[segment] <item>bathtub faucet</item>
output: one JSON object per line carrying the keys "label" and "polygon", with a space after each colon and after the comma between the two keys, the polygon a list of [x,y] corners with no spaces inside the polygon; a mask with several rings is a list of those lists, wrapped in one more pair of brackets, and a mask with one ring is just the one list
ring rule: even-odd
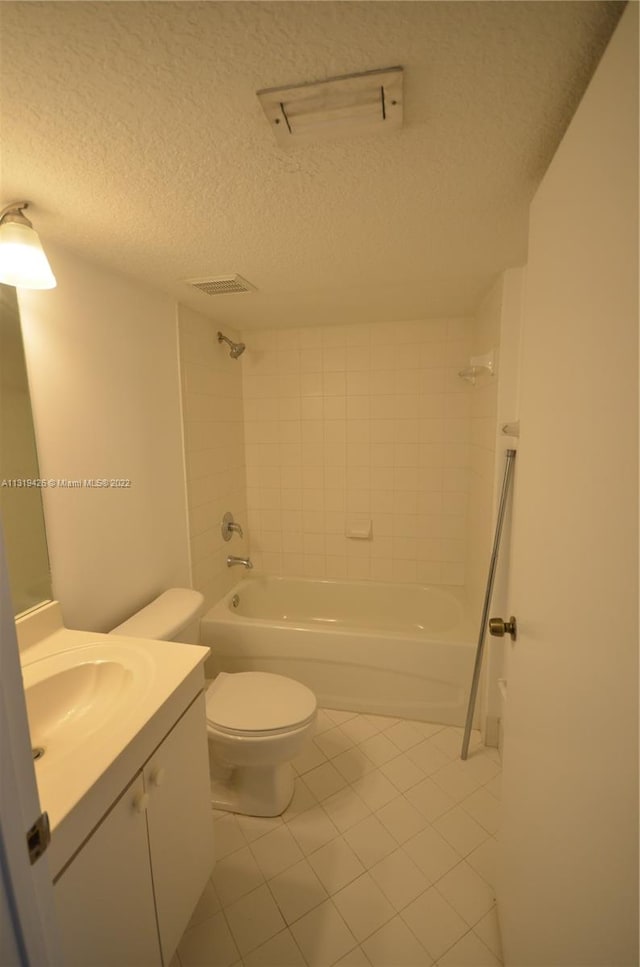
{"label": "bathtub faucet", "polygon": [[241,565],[248,569],[253,569],[253,564],[249,558],[243,558],[231,555],[227,557],[227,566],[230,567],[237,565]]}

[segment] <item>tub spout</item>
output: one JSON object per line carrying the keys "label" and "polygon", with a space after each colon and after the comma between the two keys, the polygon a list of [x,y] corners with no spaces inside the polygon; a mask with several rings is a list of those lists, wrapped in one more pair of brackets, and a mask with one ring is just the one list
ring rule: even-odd
{"label": "tub spout", "polygon": [[227,558],[227,566],[230,567],[237,565],[241,565],[248,569],[253,569],[253,564],[249,558],[243,558],[230,555]]}

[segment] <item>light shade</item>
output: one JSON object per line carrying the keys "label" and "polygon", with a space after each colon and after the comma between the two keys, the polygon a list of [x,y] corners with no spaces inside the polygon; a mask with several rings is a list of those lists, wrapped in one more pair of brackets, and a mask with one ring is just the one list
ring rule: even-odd
{"label": "light shade", "polygon": [[0,221],[0,282],[17,287],[33,289],[48,289],[56,286],[56,281],[37,234],[28,219],[23,215],[17,206],[10,206]]}

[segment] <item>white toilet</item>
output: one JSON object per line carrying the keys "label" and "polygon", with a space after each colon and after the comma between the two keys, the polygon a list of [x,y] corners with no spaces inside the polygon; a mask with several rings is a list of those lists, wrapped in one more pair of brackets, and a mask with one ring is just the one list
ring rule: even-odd
{"label": "white toilet", "polygon": [[[313,733],[317,709],[316,697],[310,689],[298,682],[280,675],[251,671],[230,674],[222,672],[208,685],[206,699],[212,802],[215,808],[256,816],[277,816],[285,810],[293,795],[294,779],[291,761],[302,749]],[[204,597],[197,591],[173,588],[165,592],[110,633],[119,635],[197,643],[200,617],[204,609]]]}

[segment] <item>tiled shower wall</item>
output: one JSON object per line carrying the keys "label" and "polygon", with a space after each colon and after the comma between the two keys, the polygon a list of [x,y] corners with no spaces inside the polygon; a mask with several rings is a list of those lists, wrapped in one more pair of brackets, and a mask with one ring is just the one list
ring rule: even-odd
{"label": "tiled shower wall", "polygon": [[[465,541],[469,478],[470,386],[456,375],[468,362],[471,345],[471,320],[456,318],[417,322],[247,332],[243,366],[248,519],[254,565],[270,574],[452,584],[464,584]],[[365,529],[371,520],[371,537],[359,540],[345,536],[348,528]]]}
{"label": "tiled shower wall", "polygon": [[[208,318],[180,305],[178,318],[181,368],[183,415],[193,587],[205,594],[207,608],[213,605],[239,578],[238,568],[228,569],[225,562],[228,553],[244,557],[248,548],[241,362],[230,358],[227,347],[218,343],[216,338],[217,326]],[[223,541],[220,529],[221,518],[226,511],[231,511],[235,519],[244,526],[244,540],[235,534],[229,544]],[[231,339],[238,340],[240,335],[225,327],[225,332]]]}

